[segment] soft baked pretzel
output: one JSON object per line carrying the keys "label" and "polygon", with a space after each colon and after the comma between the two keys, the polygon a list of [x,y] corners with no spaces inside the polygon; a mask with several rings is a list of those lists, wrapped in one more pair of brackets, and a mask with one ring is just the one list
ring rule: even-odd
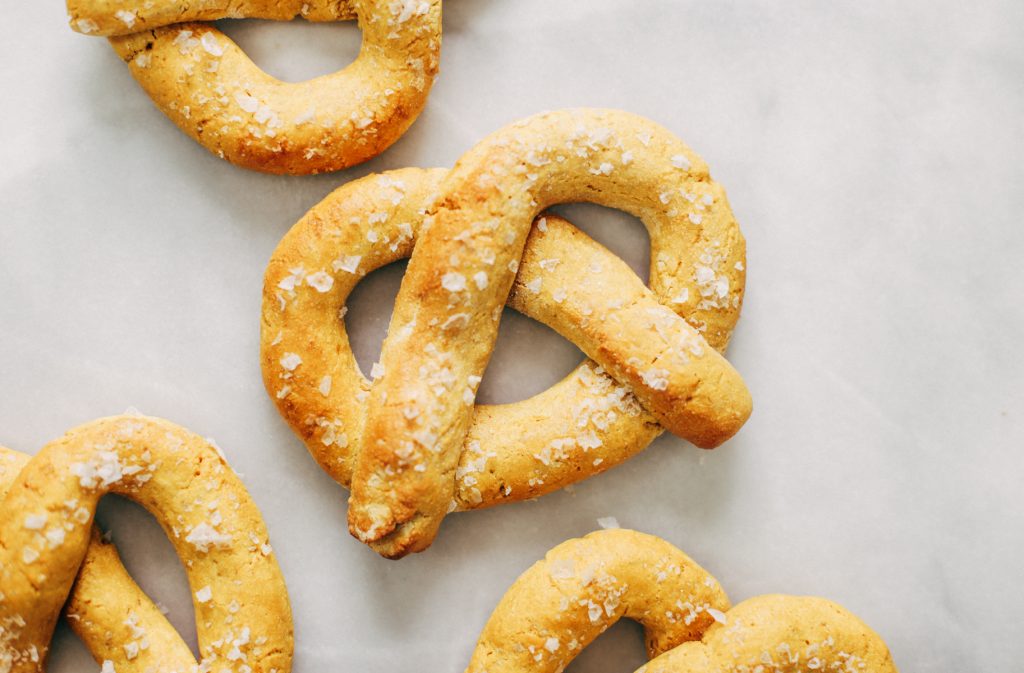
{"label": "soft baked pretzel", "polygon": [[[83,33],[110,36],[110,42],[155,103],[178,126],[213,153],[241,166],[271,173],[306,174],[339,170],[372,158],[397,141],[422,111],[438,68],[441,36],[441,0],[202,0],[187,3],[176,0],[67,0],[71,28]],[[364,38],[358,59],[339,72],[296,83],[281,82],[259,69],[234,42],[212,25],[187,22],[244,17],[289,20],[297,16],[313,21],[358,20]]]}
{"label": "soft baked pretzel", "polygon": [[[423,207],[446,170],[401,169],[347,183],[311,209],[282,240],[271,259],[265,277],[262,328],[262,365],[265,385],[277,407],[325,471],[346,488],[351,484],[371,382],[362,375],[351,350],[342,320],[348,295],[367,273],[410,255],[420,230]],[[641,450],[662,431],[656,420],[637,403],[634,396],[592,361],[586,361],[560,383],[530,399],[511,404],[478,406],[461,457],[451,509],[468,510],[540,496],[615,465]],[[518,273],[523,287],[543,276],[575,293],[574,264],[599,264],[618,281],[619,289],[654,305],[651,294],[620,259],[560,218],[548,215],[538,225]],[[560,308],[567,302],[526,291],[514,293],[509,305],[566,333],[572,330],[573,316]],[[566,249],[574,251],[572,257],[562,257]]]}
{"label": "soft baked pretzel", "polygon": [[497,606],[483,630],[466,673],[559,673],[597,636],[623,616],[643,623],[650,660],[638,673],[897,673],[888,649],[879,636],[853,614],[823,598],[765,594],[732,606],[717,581],[686,555],[662,539],[633,531],[616,529],[601,531],[559,545],[516,580]]}
{"label": "soft baked pretzel", "polygon": [[[97,420],[79,427],[44,447],[34,458],[0,448],[0,672],[25,673],[43,670],[52,630],[70,592],[65,611],[71,625],[103,668],[121,673],[208,670],[262,673],[287,673],[291,666],[293,643],[291,614],[286,590],[259,512],[215,445],[167,421],[139,416],[121,416]],[[137,586],[122,565],[113,546],[101,538],[91,523],[99,497],[111,491],[138,501],[157,517],[184,564],[192,591],[202,661],[198,662],[155,604]]]}
{"label": "soft baked pretzel", "polygon": [[[566,335],[629,390],[666,429],[703,447],[714,447],[733,435],[749,416],[752,402],[737,373],[699,339],[701,334],[724,344],[736,318],[743,287],[744,242],[721,187],[711,180],[704,162],[664,127],[626,112],[583,109],[540,114],[496,132],[465,154],[442,180],[399,292],[363,429],[358,464],[353,472],[349,514],[350,532],[389,556],[428,547],[448,510],[461,453],[472,415],[468,402],[492,351],[503,305],[514,283],[534,217],[548,204],[586,199],[638,215],[652,236],[652,291],[670,299],[692,328],[666,308],[620,298],[602,273],[578,264],[572,288],[587,300],[566,302],[565,311],[580,322]],[[556,291],[570,289],[536,279],[527,289],[557,303]]]}
{"label": "soft baked pretzel", "polygon": [[[686,192],[666,192],[646,214],[652,242],[651,292],[620,259],[560,218],[548,215],[536,221],[522,256],[504,266],[517,271],[509,305],[547,324],[619,374],[614,378],[590,360],[548,391],[516,404],[472,407],[479,375],[465,377],[463,386],[452,386],[460,358],[453,355],[424,377],[429,385],[456,391],[458,411],[473,418],[451,472],[429,481],[450,480],[435,493],[424,493],[428,485],[405,487],[396,496],[414,506],[420,497],[445,498],[445,511],[471,509],[538,496],[609,468],[643,449],[661,430],[653,408],[671,429],[707,447],[728,438],[749,415],[750,398],[737,373],[714,349],[723,350],[738,316],[743,287],[743,241],[720,187],[707,181]],[[279,410],[319,462],[339,484],[350,486],[363,443],[370,384],[359,372],[338,316],[349,293],[366,273],[413,253],[430,200],[444,183],[447,171],[408,169],[365,178],[341,187],[312,209],[282,240],[269,263],[264,284],[262,362],[265,384]],[[442,285],[485,289],[490,282],[487,270],[474,273],[454,272]],[[388,541],[373,545],[386,556],[399,556],[430,543],[428,538],[413,545]],[[680,142],[646,120],[636,130],[649,143]],[[469,319],[468,311],[427,317],[445,331]],[[416,309],[414,303],[397,303],[389,340],[400,320]],[[422,476],[401,446],[398,467]],[[656,365],[638,372],[635,360],[659,358]],[[429,432],[412,438],[415,444],[433,441]],[[662,304],[667,304],[696,325],[696,330]],[[496,321],[501,305],[486,312]],[[487,344],[474,344],[472,358]]]}

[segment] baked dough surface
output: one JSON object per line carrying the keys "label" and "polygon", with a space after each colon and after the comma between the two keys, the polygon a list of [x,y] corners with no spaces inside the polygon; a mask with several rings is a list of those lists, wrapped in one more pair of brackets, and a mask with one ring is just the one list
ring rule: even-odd
{"label": "baked dough surface", "polygon": [[[158,418],[126,415],[95,420],[72,430],[31,457],[0,447],[0,672],[35,673],[42,671],[56,620],[63,609],[70,624],[99,663],[107,662],[119,673],[182,673],[197,669],[287,673],[292,665],[293,627],[287,592],[260,513],[239,479],[214,444],[172,423]],[[193,597],[201,659],[198,663],[184,641],[123,568],[113,545],[103,540],[92,523],[99,498],[106,493],[116,493],[144,505],[161,524],[185,567]]]}
{"label": "baked dough surface", "polygon": [[561,544],[519,577],[495,608],[479,639],[466,673],[556,673],[562,671],[582,649],[621,617],[633,619],[644,625],[649,662],[636,673],[897,673],[887,646],[877,634],[850,612],[825,598],[766,594],[732,605],[716,579],[677,548],[657,537],[628,530],[603,530]]}
{"label": "baked dough surface", "polygon": [[[71,28],[83,33],[109,36],[112,45],[158,108],[191,137],[218,156],[240,166],[270,173],[304,174],[337,171],[379,155],[408,129],[422,110],[439,67],[441,36],[441,0],[311,0],[307,2],[259,0],[182,3],[175,0],[68,0]],[[287,20],[298,17],[316,21],[357,20],[364,38],[358,59],[339,72],[296,83],[283,82],[263,72],[232,40],[211,24],[196,22],[241,17]]]}
{"label": "baked dough surface", "polygon": [[[265,272],[261,356],[265,386],[285,419],[336,481],[354,490],[349,514],[352,532],[391,558],[427,547],[446,513],[535,497],[607,469],[640,451],[665,427],[701,446],[714,447],[733,435],[750,414],[751,400],[741,378],[721,355],[739,315],[744,285],[744,242],[721,187],[711,181],[701,160],[665,129],[632,114],[581,109],[540,115],[496,133],[460,160],[454,171],[407,169],[371,176],[342,186],[314,208],[284,236]],[[475,395],[505,303],[562,333],[592,358],[546,392],[516,404],[474,407]],[[344,329],[345,300],[358,281],[373,269],[411,255],[412,261],[395,307],[381,362],[371,371],[375,386],[359,372]],[[588,199],[639,214],[651,234],[651,290],[618,258],[564,220],[547,214],[533,220],[545,204]],[[464,215],[457,225],[443,225],[450,191],[481,152],[487,174],[474,170]],[[543,182],[559,187],[534,199],[529,192]]]}

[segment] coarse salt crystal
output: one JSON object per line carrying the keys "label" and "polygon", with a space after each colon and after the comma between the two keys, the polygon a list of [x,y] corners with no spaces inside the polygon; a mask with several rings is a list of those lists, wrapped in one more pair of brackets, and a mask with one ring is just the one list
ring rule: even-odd
{"label": "coarse salt crystal", "polygon": [[124,468],[121,464],[118,454],[112,451],[97,451],[93,459],[89,462],[73,463],[69,468],[71,473],[79,478],[80,485],[84,488],[94,488],[98,486],[107,487],[121,480],[125,473]]}
{"label": "coarse salt crystal", "polygon": [[232,536],[221,533],[208,523],[203,522],[193,528],[186,537],[185,540],[194,546],[199,552],[207,552],[213,546],[221,547],[230,544]]}
{"label": "coarse salt crystal", "polygon": [[302,265],[289,269],[289,275],[285,276],[277,285],[278,288],[287,291],[294,291],[295,287],[302,282],[306,274],[306,270]]}
{"label": "coarse salt crystal", "polygon": [[451,272],[444,274],[441,281],[442,287],[452,292],[460,292],[466,288],[466,279],[463,274],[455,272]]}
{"label": "coarse salt crystal", "polygon": [[119,10],[115,13],[115,17],[125,24],[125,26],[129,28],[133,27],[137,19],[137,15],[133,12],[125,10]]}
{"label": "coarse salt crystal", "polygon": [[353,274],[357,272],[361,259],[362,255],[349,255],[333,262],[333,267],[335,271],[344,271]]}
{"label": "coarse salt crystal", "polygon": [[715,278],[715,273],[713,269],[704,265],[699,265],[695,271],[695,278],[698,284],[705,285],[713,282]]}
{"label": "coarse salt crystal", "polygon": [[302,359],[298,354],[289,352],[284,354],[284,355],[280,360],[280,365],[288,371],[294,371],[298,366],[302,364]]}
{"label": "coarse salt crystal", "polygon": [[54,528],[45,532],[45,536],[51,548],[55,548],[63,544],[65,537],[65,532],[63,528]]}
{"label": "coarse salt crystal", "polygon": [[254,97],[243,92],[237,92],[234,96],[236,102],[245,112],[254,113],[259,109],[259,101]]}
{"label": "coarse salt crystal", "polygon": [[99,26],[94,20],[86,18],[79,19],[75,22],[78,28],[78,31],[84,34],[88,34],[99,30]]}
{"label": "coarse salt crystal", "polygon": [[176,36],[172,43],[178,46],[180,54],[187,55],[191,50],[199,44],[199,40],[192,37],[193,33],[191,30],[180,30]]}
{"label": "coarse salt crystal", "polygon": [[692,166],[690,162],[685,155],[681,154],[676,154],[671,157],[671,162],[674,167],[682,169],[687,170]]}
{"label": "coarse salt crystal", "polygon": [[653,389],[658,390],[666,390],[668,383],[668,377],[670,373],[667,369],[653,368],[641,373],[641,378],[644,384]]}
{"label": "coarse salt crystal", "polygon": [[200,42],[204,50],[208,53],[214,56],[221,56],[224,52],[223,48],[213,34],[208,32],[204,32],[200,39]]}
{"label": "coarse salt crystal", "polygon": [[333,287],[334,281],[334,277],[324,271],[319,271],[309,275],[305,279],[306,284],[312,287],[321,293],[326,293]]}

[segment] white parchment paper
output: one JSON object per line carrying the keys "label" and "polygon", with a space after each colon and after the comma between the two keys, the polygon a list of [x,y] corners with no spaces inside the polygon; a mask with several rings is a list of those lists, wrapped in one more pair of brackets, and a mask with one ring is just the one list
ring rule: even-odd
{"label": "white parchment paper", "polygon": [[[304,178],[266,176],[236,168],[209,155],[158,113],[104,40],[71,33],[60,1],[20,3],[0,47],[0,442],[30,453],[76,424],[133,406],[216,438],[263,511],[290,589],[297,631],[295,671],[462,671],[487,616],[516,576],[558,542],[596,529],[598,516],[668,538],[714,573],[735,600],[770,592],[825,595],[847,606],[883,634],[903,671],[1016,670],[1024,652],[1022,405],[1024,205],[1024,6],[1016,0],[801,1],[445,0],[443,70],[423,117],[382,157],[344,173]],[[379,559],[345,533],[345,493],[319,470],[277,415],[261,386],[257,355],[261,281],[265,263],[279,239],[304,211],[341,183],[373,171],[406,166],[448,166],[486,133],[537,111],[569,106],[621,107],[660,121],[703,155],[724,185],[748,240],[748,295],[730,356],[753,390],[755,414],[736,439],[708,454],[667,436],[634,460],[598,478],[538,501],[450,517],[431,551],[396,563]],[[355,57],[360,36],[355,26],[241,22],[225,27],[271,74],[297,80],[338,69]],[[538,392],[575,366],[580,352],[545,328],[507,312],[497,353],[484,381],[484,400],[511,401]],[[100,512],[136,577],[195,644],[184,573],[156,524],[136,506],[112,500]],[[364,369],[376,358],[402,270],[395,266],[370,277],[354,296],[347,322]],[[647,233],[630,217],[591,206],[569,206],[562,212],[645,273]],[[630,672],[644,661],[638,627],[614,627],[571,667],[572,673]],[[69,631],[59,631],[49,670],[60,673],[98,669]]]}

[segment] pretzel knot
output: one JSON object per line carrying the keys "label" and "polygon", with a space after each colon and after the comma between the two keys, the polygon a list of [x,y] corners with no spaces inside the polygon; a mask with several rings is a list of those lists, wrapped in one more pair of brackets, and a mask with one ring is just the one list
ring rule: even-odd
{"label": "pretzel knot", "polygon": [[650,661],[636,673],[803,673],[810,671],[849,673],[897,673],[887,647],[880,637],[853,614],[823,598],[765,594],[732,606],[716,579],[674,546],[656,537],[628,530],[605,530],[562,543],[517,579],[498,605],[483,630],[466,673],[559,673],[588,644],[623,616],[643,624]]}
{"label": "pretzel knot", "polygon": [[[238,478],[211,443],[167,421],[139,416],[121,416],[97,420],[77,428],[44,447],[34,458],[0,447],[0,671],[14,673],[42,671],[52,633],[66,599],[66,617],[105,671],[174,671],[213,670],[288,673],[293,649],[291,612],[283,579],[270,546],[262,517]],[[92,524],[97,502],[106,492],[120,494],[141,504],[157,518],[184,564],[194,598],[201,662],[197,660],[158,608],[129,577],[112,545],[101,538]]]}
{"label": "pretzel knot", "polygon": [[[111,44],[155,103],[179,127],[213,153],[243,167],[274,173],[307,174],[343,169],[376,156],[397,140],[421,113],[438,68],[441,37],[441,0],[246,0],[182,3],[175,0],[66,0],[71,27],[79,32],[110,37]],[[357,20],[362,32],[363,45],[356,60],[342,71],[299,83],[282,82],[261,71],[234,42],[210,24],[185,22],[241,17],[286,20],[299,16],[311,21]]]}
{"label": "pretzel knot", "polygon": [[[262,363],[265,384],[280,411],[324,469],[351,490],[350,530],[385,556],[395,557],[427,547],[446,513],[535,497],[602,471],[640,451],[665,428],[703,447],[714,447],[734,434],[750,414],[751,401],[741,378],[721,355],[738,317],[744,285],[744,242],[721,187],[710,180],[705,164],[668,131],[647,120],[621,112],[583,110],[543,114],[496,133],[463,157],[452,171],[408,169],[370,177],[344,185],[311,210],[283,239],[269,263],[264,284]],[[475,393],[495,339],[504,302],[557,330],[592,358],[546,392],[514,404],[474,407]],[[381,362],[372,367],[373,387],[359,371],[339,317],[355,284],[369,271],[411,254],[412,259],[397,299]],[[637,214],[651,233],[651,291],[617,257],[562,219],[549,215],[531,221],[549,203],[592,200]]]}

